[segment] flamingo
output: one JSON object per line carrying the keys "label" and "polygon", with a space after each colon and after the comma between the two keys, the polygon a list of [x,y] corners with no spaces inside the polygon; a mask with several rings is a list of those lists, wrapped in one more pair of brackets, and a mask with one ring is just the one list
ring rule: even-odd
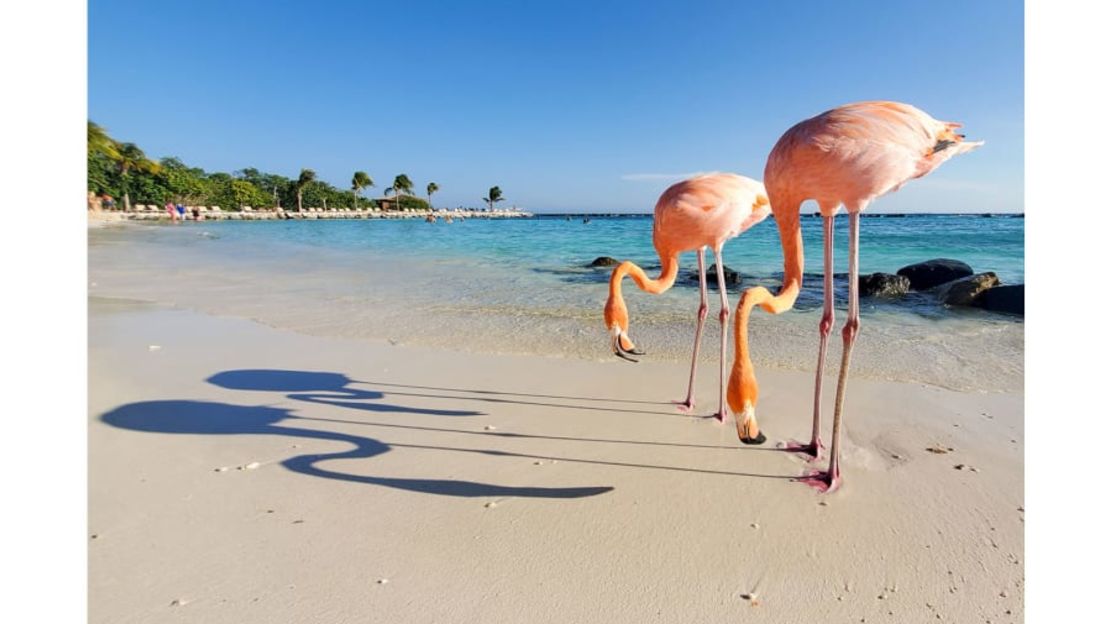
{"label": "flamingo", "polygon": [[747,327],[752,309],[756,306],[776,315],[792,308],[801,288],[804,260],[799,208],[805,199],[817,200],[823,221],[824,261],[824,311],[819,326],[819,344],[814,397],[812,437],[808,444],[791,444],[787,449],[804,453],[811,462],[817,460],[823,445],[820,439],[821,388],[828,336],[834,321],[833,288],[833,219],[842,204],[849,218],[849,295],[847,319],[842,331],[843,349],[835,402],[828,471],[813,471],[799,479],[823,492],[834,492],[841,483],[839,458],[842,412],[852,349],[859,330],[858,259],[860,214],[874,199],[900,188],[906,181],[926,175],[953,156],[974,150],[984,142],[966,142],[964,135],[955,133],[960,123],[938,121],[911,105],[883,100],[844,105],[798,123],[783,134],[769,156],[764,175],[784,254],[784,282],[778,294],[774,296],[764,287],[746,289],[736,309],[736,355],[728,386],[729,406],[740,415],[736,425],[742,441],[762,436],[755,417],[758,389],[748,348]]}
{"label": "flamingo", "polygon": [[656,279],[650,279],[640,267],[629,261],[624,261],[614,269],[610,279],[609,295],[604,311],[604,320],[612,338],[612,348],[615,355],[634,362],[633,355],[644,355],[628,337],[629,316],[621,291],[623,277],[629,274],[640,289],[652,294],[660,294],[673,287],[678,271],[680,252],[697,251],[700,288],[700,302],[687,395],[685,400],[677,403],[679,410],[688,413],[695,407],[694,388],[701,334],[708,312],[708,301],[705,262],[705,251],[708,246],[714,250],[721,303],[719,318],[721,325],[721,342],[719,408],[716,418],[723,423],[727,415],[725,396],[725,374],[727,323],[730,311],[724,279],[722,249],[725,242],[754,226],[771,214],[765,187],[759,182],[739,175],[724,173],[711,173],[697,176],[674,184],[662,194],[655,207],[653,229],[653,243],[662,265],[661,275]]}

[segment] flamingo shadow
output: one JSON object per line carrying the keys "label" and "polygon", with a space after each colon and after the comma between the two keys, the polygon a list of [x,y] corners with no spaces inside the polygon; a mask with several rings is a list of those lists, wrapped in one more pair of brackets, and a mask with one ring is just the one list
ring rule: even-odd
{"label": "flamingo shadow", "polygon": [[354,382],[345,375],[339,373],[266,369],[243,369],[220,372],[209,377],[207,382],[225,389],[279,392],[285,393],[288,399],[374,412],[433,415],[438,416],[483,416],[483,412],[468,410],[447,410],[420,408],[412,408],[383,403],[367,402],[384,398],[384,393],[349,387]]}
{"label": "flamingo shadow", "polygon": [[288,470],[309,476],[375,485],[428,494],[463,497],[522,497],[564,499],[594,496],[613,490],[608,486],[558,488],[501,486],[477,482],[437,479],[410,479],[378,477],[345,473],[320,467],[326,461],[375,457],[391,450],[392,446],[375,439],[333,432],[287,426],[282,422],[298,418],[288,410],[264,406],[243,406],[216,402],[181,400],[158,400],[126,404],[102,415],[99,420],[109,425],[128,430],[155,433],[206,435],[276,435],[350,443],[354,448],[349,451],[325,454],[307,454],[288,458],[280,463]]}

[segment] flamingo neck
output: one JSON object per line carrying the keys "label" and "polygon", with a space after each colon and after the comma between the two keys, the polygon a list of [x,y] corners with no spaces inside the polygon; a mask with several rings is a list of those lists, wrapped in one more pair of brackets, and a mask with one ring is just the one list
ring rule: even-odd
{"label": "flamingo neck", "polygon": [[662,268],[659,277],[655,279],[650,278],[639,266],[629,261],[622,262],[614,272],[610,281],[610,298],[618,298],[622,297],[621,282],[626,275],[630,277],[641,290],[653,294],[659,294],[671,288],[676,281],[679,265],[677,253],[661,256]]}

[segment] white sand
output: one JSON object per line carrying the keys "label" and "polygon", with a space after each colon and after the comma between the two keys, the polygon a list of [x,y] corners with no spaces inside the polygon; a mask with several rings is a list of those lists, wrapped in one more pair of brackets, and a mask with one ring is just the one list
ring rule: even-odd
{"label": "white sand", "polygon": [[[766,371],[760,417],[770,442],[757,448],[739,446],[733,425],[677,415],[667,402],[684,394],[685,365],[604,363],[536,357],[481,355],[300,335],[251,323],[104,299],[90,301],[89,562],[91,622],[725,622],[1011,622],[1023,618],[1022,396],[961,393],[917,385],[854,380],[849,391],[842,490],[825,496],[793,481],[808,465],[774,446],[809,430],[811,375]],[[714,411],[715,375],[707,367],[699,379],[699,415]],[[247,369],[300,371],[295,374],[234,372]],[[925,451],[934,444],[955,449],[945,455]],[[348,380],[306,373],[342,373]]]}

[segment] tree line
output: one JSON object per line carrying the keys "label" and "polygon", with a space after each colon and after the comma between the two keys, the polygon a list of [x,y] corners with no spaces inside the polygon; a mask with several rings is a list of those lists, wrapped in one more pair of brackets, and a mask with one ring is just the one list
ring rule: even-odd
{"label": "tree line", "polygon": [[[365,171],[354,171],[349,189],[341,189],[317,178],[313,169],[303,169],[295,179],[247,167],[230,174],[222,172],[206,172],[201,168],[188,166],[176,157],[166,157],[156,161],[149,159],[136,144],[116,141],[94,122],[88,120],[88,191],[98,194],[121,198],[124,210],[131,210],[131,203],[162,205],[167,202],[195,205],[215,205],[238,211],[242,206],[267,207],[302,210],[307,207],[377,208],[376,201],[361,197],[364,190],[375,186],[374,180]],[[399,174],[384,191],[386,196],[393,195],[400,210],[426,210],[432,207],[432,197],[440,188],[431,181],[425,188],[428,200],[414,196],[415,185],[406,174]],[[491,209],[503,199],[501,190],[495,185],[483,199]]]}

